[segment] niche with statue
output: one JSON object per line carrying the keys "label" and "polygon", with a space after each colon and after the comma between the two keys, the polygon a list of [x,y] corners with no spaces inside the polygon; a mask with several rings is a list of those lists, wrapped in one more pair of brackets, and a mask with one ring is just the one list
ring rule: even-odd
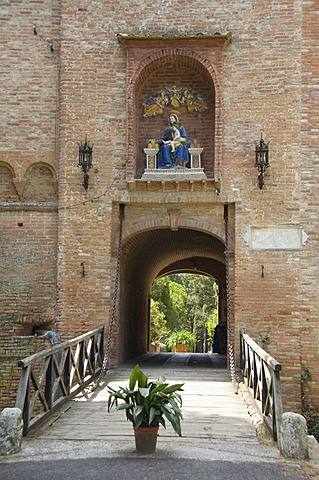
{"label": "niche with statue", "polygon": [[201,163],[201,156],[203,149],[200,140],[196,138],[190,139],[182,122],[180,110],[181,107],[186,107],[186,111],[190,114],[198,113],[201,114],[209,112],[207,100],[192,89],[190,88],[173,86],[171,87],[166,87],[156,92],[143,103],[143,119],[151,119],[160,115],[168,114],[167,127],[159,139],[151,139],[147,140],[147,145],[144,149],[146,157],[146,168],[143,177],[154,174],[159,170],[171,174],[176,170],[178,174],[185,173],[194,173],[202,178],[206,178]]}
{"label": "niche with statue", "polygon": [[[178,175],[200,179],[214,178],[215,130],[215,90],[213,81],[210,75],[203,65],[193,59],[190,66],[189,58],[182,56],[169,56],[161,58],[161,62],[156,60],[146,67],[138,83],[138,91],[135,89],[135,107],[137,124],[136,165],[135,177],[144,179],[159,178],[170,178]],[[175,81],[169,84],[169,79]]]}

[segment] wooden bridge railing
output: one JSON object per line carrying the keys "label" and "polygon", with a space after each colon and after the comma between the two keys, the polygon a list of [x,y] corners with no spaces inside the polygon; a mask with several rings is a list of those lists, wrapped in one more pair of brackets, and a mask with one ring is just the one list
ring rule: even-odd
{"label": "wooden bridge railing", "polygon": [[59,406],[80,391],[96,377],[102,366],[104,349],[103,340],[104,328],[102,327],[85,334],[20,360],[18,365],[22,368],[16,403],[16,407],[20,408],[23,412],[24,430],[24,435],[41,422]]}
{"label": "wooden bridge railing", "polygon": [[265,422],[272,433],[274,440],[277,440],[278,432],[280,431],[280,427],[282,412],[282,402],[280,376],[281,365],[245,333],[245,329],[240,329],[241,349],[241,367],[245,383],[251,393],[260,412],[263,416]]}

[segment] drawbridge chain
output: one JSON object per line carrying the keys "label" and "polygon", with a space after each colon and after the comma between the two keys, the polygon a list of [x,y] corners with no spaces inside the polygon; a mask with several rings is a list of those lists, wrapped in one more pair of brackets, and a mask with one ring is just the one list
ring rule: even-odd
{"label": "drawbridge chain", "polygon": [[232,322],[231,309],[230,293],[229,270],[229,242],[228,219],[228,205],[224,205],[224,210],[225,232],[225,262],[226,284],[226,290],[227,312],[227,323],[228,345],[229,361],[231,377],[232,382],[236,393],[238,393],[238,387],[236,379],[235,363],[234,352],[234,343]]}
{"label": "drawbridge chain", "polygon": [[119,217],[120,221],[119,226],[119,236],[117,258],[116,271],[114,287],[114,291],[110,313],[109,322],[109,330],[107,342],[104,356],[101,369],[98,377],[94,385],[92,390],[95,390],[98,386],[100,382],[102,377],[106,374],[107,370],[107,366],[109,361],[109,357],[111,348],[113,332],[115,321],[116,310],[117,302],[119,287],[119,282],[120,268],[122,249],[122,236],[124,216],[124,204],[120,204],[120,213]]}

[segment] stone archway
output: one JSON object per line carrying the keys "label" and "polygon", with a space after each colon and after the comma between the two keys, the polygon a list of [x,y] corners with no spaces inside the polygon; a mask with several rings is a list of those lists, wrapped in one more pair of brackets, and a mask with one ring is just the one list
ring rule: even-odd
{"label": "stone archway", "polygon": [[126,240],[123,245],[121,273],[119,316],[119,362],[124,361],[147,352],[149,343],[149,299],[151,287],[154,280],[160,276],[173,272],[178,273],[194,272],[194,268],[202,273],[215,277],[220,284],[220,293],[222,297],[225,289],[224,245],[222,241],[207,233],[191,229],[181,228],[176,232],[166,228],[160,228],[137,233]]}

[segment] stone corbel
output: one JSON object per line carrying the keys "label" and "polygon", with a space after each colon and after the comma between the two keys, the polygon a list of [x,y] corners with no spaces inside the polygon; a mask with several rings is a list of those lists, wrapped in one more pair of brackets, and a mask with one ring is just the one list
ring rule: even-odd
{"label": "stone corbel", "polygon": [[169,210],[167,211],[169,215],[170,219],[170,229],[173,231],[178,231],[179,225],[179,220],[180,210],[176,210]]}

